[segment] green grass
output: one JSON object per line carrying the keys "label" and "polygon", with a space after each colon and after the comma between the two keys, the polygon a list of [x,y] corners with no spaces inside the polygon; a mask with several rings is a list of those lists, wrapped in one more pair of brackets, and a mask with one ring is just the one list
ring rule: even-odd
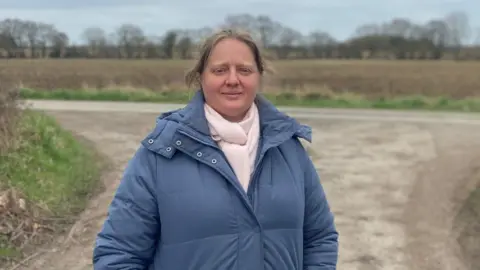
{"label": "green grass", "polygon": [[[396,97],[389,99],[379,99],[373,100],[365,98],[361,96],[349,94],[334,94],[312,93],[300,95],[301,94],[293,93],[281,93],[277,94],[267,93],[264,95],[276,105],[283,106],[290,106],[336,108],[357,108],[402,109],[445,111],[480,112],[480,98],[476,98],[459,100],[455,100],[444,97],[439,97],[435,98],[419,96],[401,97]],[[66,100],[120,101],[150,102],[173,103],[186,103],[192,97],[193,91],[184,91],[156,92],[145,90],[126,91],[122,90],[79,90],[59,89],[47,91],[38,91],[30,89],[21,89],[21,97],[25,99],[43,99]]]}
{"label": "green grass", "polygon": [[[97,154],[91,147],[81,142],[71,133],[61,128],[53,118],[42,113],[25,110],[18,124],[18,132],[9,149],[0,159],[0,190],[13,189],[26,197],[29,205],[38,206],[45,218],[70,218],[83,210],[90,195],[97,185],[101,169]],[[0,258],[16,256],[20,253],[16,246],[9,245],[6,236],[0,234]]]}

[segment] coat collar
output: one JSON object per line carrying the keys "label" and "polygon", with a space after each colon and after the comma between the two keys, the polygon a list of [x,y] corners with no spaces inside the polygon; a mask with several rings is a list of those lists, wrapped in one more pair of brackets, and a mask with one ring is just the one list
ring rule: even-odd
{"label": "coat collar", "polygon": [[[161,114],[157,119],[157,124],[155,128],[142,142],[149,148],[167,147],[172,144],[175,133],[179,131],[186,133],[195,138],[206,143],[213,142],[211,139],[207,121],[205,116],[204,107],[205,98],[201,89],[199,89],[187,105],[183,108]],[[295,136],[311,142],[312,138],[312,131],[309,126],[303,125],[293,118],[278,110],[273,104],[260,94],[257,94],[255,101],[259,110],[261,139],[264,145],[274,145]]]}

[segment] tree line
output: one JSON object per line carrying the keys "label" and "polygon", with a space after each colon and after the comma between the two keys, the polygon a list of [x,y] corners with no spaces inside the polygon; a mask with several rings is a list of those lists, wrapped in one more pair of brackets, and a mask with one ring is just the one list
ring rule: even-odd
{"label": "tree line", "polygon": [[[137,59],[190,59],[195,57],[197,45],[208,35],[220,27],[240,28],[249,31],[261,45],[268,56],[273,59],[435,59],[480,60],[480,28],[474,30],[470,25],[468,16],[463,12],[454,11],[441,18],[434,18],[422,25],[403,18],[395,18],[387,22],[357,26],[349,39],[342,41],[337,40],[329,33],[319,30],[304,34],[265,15],[235,14],[226,16],[220,25],[213,27],[204,27],[196,29],[172,29],[162,35],[154,36],[147,36],[141,27],[130,22],[118,26],[111,34],[100,27],[90,27],[84,30],[82,36],[83,44],[73,44],[67,33],[57,29],[55,25],[34,21],[15,19],[5,19],[0,22],[0,58],[104,58]],[[473,44],[467,45],[467,40],[477,39]]]}

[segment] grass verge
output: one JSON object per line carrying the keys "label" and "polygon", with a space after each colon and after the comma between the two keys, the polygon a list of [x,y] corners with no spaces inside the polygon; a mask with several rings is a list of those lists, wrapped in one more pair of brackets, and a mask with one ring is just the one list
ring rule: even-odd
{"label": "grass verge", "polygon": [[95,151],[90,147],[80,141],[70,132],[61,128],[53,118],[40,112],[24,110],[18,120],[15,135],[10,141],[8,150],[0,156],[0,265],[18,261],[30,247],[44,243],[75,220],[75,216],[83,210],[90,196],[97,186],[102,166]]}
{"label": "grass verge", "polygon": [[[331,108],[362,108],[426,110],[473,112],[480,112],[480,98],[476,98],[456,100],[443,97],[432,98],[420,96],[398,97],[393,97],[390,99],[368,99],[360,95],[328,93],[318,93],[314,92],[308,93],[280,92],[282,93],[264,93],[265,97],[272,101],[275,105],[284,106],[318,107]],[[177,103],[187,103],[193,94],[193,91],[178,91],[156,92],[145,90],[124,91],[120,90],[80,90],[58,89],[46,91],[40,91],[29,89],[21,89],[20,93],[21,98],[28,99],[78,100],[107,101],[125,101],[148,102]]]}

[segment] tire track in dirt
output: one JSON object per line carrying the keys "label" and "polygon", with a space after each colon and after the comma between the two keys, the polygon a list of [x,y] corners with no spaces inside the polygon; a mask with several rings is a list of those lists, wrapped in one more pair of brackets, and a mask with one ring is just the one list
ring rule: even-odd
{"label": "tire track in dirt", "polygon": [[[480,265],[473,265],[464,258],[457,239],[461,228],[455,228],[455,222],[458,214],[463,204],[471,193],[480,183],[478,177],[480,169],[480,128],[460,129],[447,126],[431,126],[432,133],[436,133],[435,143],[438,154],[436,158],[424,164],[419,169],[418,178],[412,191],[407,209],[404,215],[407,227],[407,232],[409,236],[408,248],[412,261],[416,263],[411,269],[426,270],[446,269],[451,270],[467,270],[480,269]],[[460,220],[458,224],[467,222]]]}
{"label": "tire track in dirt", "polygon": [[471,177],[480,169],[480,126],[456,127],[434,124],[407,124],[403,123],[385,124],[374,122],[361,123],[332,121],[328,124],[324,122],[315,130],[312,148],[315,149],[314,159],[321,174],[322,181],[336,216],[336,221],[340,235],[339,269],[376,270],[459,270],[476,269],[463,259],[457,241],[458,232],[452,230],[455,217],[466,198],[478,184],[480,180]]}
{"label": "tire track in dirt", "polygon": [[[416,185],[418,168],[439,157],[438,143],[436,131],[422,124],[408,123],[393,123],[373,121],[317,120],[300,119],[301,121],[312,125],[314,129],[314,140],[312,145],[314,161],[320,172],[322,181],[336,216],[336,221],[340,236],[340,255],[338,269],[361,270],[427,269],[416,268],[418,257],[412,257],[408,249],[411,237],[407,226],[415,226],[424,218],[420,215],[409,217],[411,222],[406,222],[405,215],[412,205],[418,208],[417,202],[411,202]],[[70,129],[94,142],[100,151],[112,159],[112,169],[101,179],[105,186],[105,191],[91,201],[88,207],[74,227],[71,235],[59,238],[55,248],[44,253],[27,266],[17,269],[64,269],[81,270],[92,269],[91,258],[95,236],[103,222],[108,205],[116,188],[126,163],[138,146],[141,139],[154,127],[156,114],[144,114],[128,112],[51,112],[65,128]]]}
{"label": "tire track in dirt", "polygon": [[369,270],[411,269],[406,251],[407,239],[404,223],[402,219],[403,213],[416,179],[415,165],[430,160],[437,155],[431,134],[427,129],[409,124],[389,124],[372,122],[364,123],[342,122],[336,121],[315,130],[313,147],[317,154],[314,158],[320,172],[329,200],[336,215],[336,222],[340,235],[340,249],[338,269]]}

